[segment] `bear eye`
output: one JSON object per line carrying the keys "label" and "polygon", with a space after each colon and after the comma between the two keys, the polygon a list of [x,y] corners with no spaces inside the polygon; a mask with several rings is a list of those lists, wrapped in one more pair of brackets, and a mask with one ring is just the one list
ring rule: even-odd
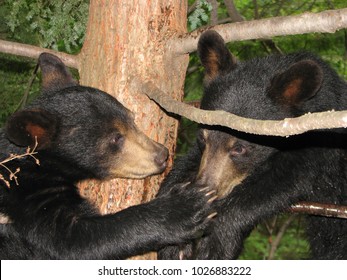
{"label": "bear eye", "polygon": [[236,144],[231,148],[230,153],[230,155],[233,156],[238,156],[243,155],[247,152],[247,148],[244,145],[240,144]]}
{"label": "bear eye", "polygon": [[115,133],[117,134],[112,135],[111,142],[112,145],[118,145],[122,142],[123,136],[119,133]]}

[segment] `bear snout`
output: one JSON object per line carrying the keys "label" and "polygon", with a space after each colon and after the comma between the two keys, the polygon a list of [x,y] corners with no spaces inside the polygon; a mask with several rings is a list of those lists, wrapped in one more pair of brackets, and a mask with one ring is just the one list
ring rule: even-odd
{"label": "bear snout", "polygon": [[160,172],[164,171],[166,169],[167,165],[167,161],[169,154],[169,152],[167,148],[160,144],[158,144],[158,151],[157,151],[155,156],[154,159],[155,162],[161,171]]}

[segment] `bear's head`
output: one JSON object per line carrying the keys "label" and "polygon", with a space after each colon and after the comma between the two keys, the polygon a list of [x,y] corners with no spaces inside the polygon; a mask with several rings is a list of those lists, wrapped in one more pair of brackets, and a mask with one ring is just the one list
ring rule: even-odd
{"label": "bear's head", "polygon": [[106,179],[115,177],[124,178],[142,178],[162,172],[166,167],[166,162],[168,155],[168,150],[160,144],[153,141],[143,134],[135,125],[132,113],[113,97],[106,93],[94,88],[80,86],[72,77],[68,70],[59,58],[46,52],[39,56],[39,63],[42,74],[42,94],[28,107],[13,114],[9,119],[6,125],[5,130],[8,139],[17,146],[36,148],[41,167],[57,173],[66,173],[78,180],[88,178]]}
{"label": "bear's head", "polygon": [[[325,73],[329,71],[332,76],[333,71],[320,60],[311,54],[301,53],[283,56],[278,55],[255,59],[245,62],[238,62],[229,51],[220,35],[212,29],[202,34],[198,44],[198,54],[205,69],[204,88],[204,94],[201,104],[201,108],[207,110],[223,110],[244,117],[265,120],[279,120],[290,117],[295,117],[308,112],[321,111],[336,109],[339,97],[334,94],[333,90],[326,90],[334,83],[327,80]],[[202,126],[199,132],[198,141],[202,154],[197,180],[214,187],[218,189],[218,193],[222,197],[229,193],[235,186],[239,184],[267,159],[279,150],[292,148],[299,143],[300,136],[287,139],[279,137],[260,136],[252,135],[217,126]]]}

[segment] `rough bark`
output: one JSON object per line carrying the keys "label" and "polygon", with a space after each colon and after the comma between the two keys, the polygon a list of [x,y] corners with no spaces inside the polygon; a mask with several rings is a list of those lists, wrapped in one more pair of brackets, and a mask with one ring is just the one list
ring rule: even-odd
{"label": "rough bark", "polygon": [[[80,54],[80,83],[86,85],[98,88],[107,92],[115,97],[134,113],[136,123],[140,129],[153,139],[165,145],[170,150],[171,158],[174,153],[178,122],[174,119],[163,113],[159,107],[142,94],[141,85],[137,87],[131,86],[131,77],[137,77],[151,81],[167,91],[170,97],[176,100],[182,100],[183,94],[183,88],[188,59],[188,55],[173,56],[171,51],[165,48],[167,40],[173,36],[177,36],[186,32],[186,22],[187,4],[185,0],[159,1],[161,0],[142,1],[92,0],[90,4],[90,12],[85,43]],[[141,180],[123,180],[117,179],[107,182],[88,181],[80,185],[81,192],[97,204],[103,214],[115,212],[135,204],[145,202],[153,198],[164,175]]]}

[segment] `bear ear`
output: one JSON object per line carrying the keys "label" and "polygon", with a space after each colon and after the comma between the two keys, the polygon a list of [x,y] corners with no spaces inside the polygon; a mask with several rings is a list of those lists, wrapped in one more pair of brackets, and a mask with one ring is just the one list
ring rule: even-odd
{"label": "bear ear", "polygon": [[39,57],[39,65],[41,69],[42,75],[42,91],[45,92],[50,91],[54,91],[58,90],[72,86],[79,85],[72,77],[69,71],[63,63],[57,56],[47,53],[42,53]]}
{"label": "bear ear", "polygon": [[27,147],[26,146],[33,148],[37,145],[37,149],[43,149],[49,147],[57,130],[58,122],[57,118],[52,114],[44,110],[38,109],[32,109],[30,110],[25,110],[19,111],[13,114],[8,120],[5,126],[6,137],[17,146]]}
{"label": "bear ear", "polygon": [[223,39],[216,31],[212,30],[208,30],[203,33],[200,38],[198,44],[198,54],[200,58],[201,62],[205,69],[205,81],[207,84],[214,79],[219,75],[224,75],[228,73],[237,66],[236,59],[232,55],[226,46]]}
{"label": "bear ear", "polygon": [[299,105],[309,99],[315,96],[322,84],[323,80],[323,73],[321,67],[315,62],[311,60],[305,60],[295,63],[291,66],[284,72],[276,75],[272,78],[270,88],[269,86],[268,92],[269,96],[274,100],[282,104],[292,106]]}

